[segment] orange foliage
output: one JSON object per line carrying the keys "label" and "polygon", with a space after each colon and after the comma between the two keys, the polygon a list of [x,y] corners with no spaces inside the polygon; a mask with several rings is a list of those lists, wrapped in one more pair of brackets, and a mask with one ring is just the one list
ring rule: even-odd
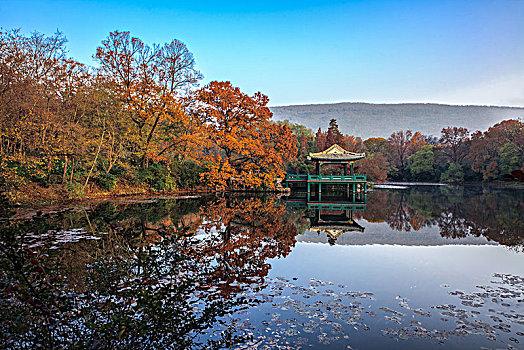
{"label": "orange foliage", "polygon": [[200,120],[209,139],[205,159],[208,165],[208,171],[201,175],[210,184],[216,188],[222,190],[228,188],[274,188],[278,178],[284,177],[284,163],[296,156],[297,150],[296,141],[288,125],[272,123],[270,119],[272,114],[267,106],[268,97],[260,93],[249,96],[229,82],[219,82],[215,81],[196,91],[194,96],[195,100],[190,109],[190,113]]}
{"label": "orange foliage", "polygon": [[100,75],[106,79],[111,89],[115,92],[126,108],[132,122],[136,125],[138,132],[138,142],[142,150],[143,161],[148,158],[154,161],[166,161],[166,151],[171,150],[186,140],[179,140],[175,143],[169,138],[167,133],[158,133],[159,129],[167,129],[177,136],[181,130],[186,131],[190,120],[184,113],[183,101],[179,96],[185,89],[197,83],[202,75],[194,69],[194,61],[193,57],[184,44],[176,39],[162,46],[155,45],[151,47],[147,45],[138,38],[130,36],[130,32],[120,32],[116,31],[109,34],[108,38],[102,41],[102,45],[97,48],[96,57],[101,64]]}
{"label": "orange foliage", "polygon": [[258,198],[250,198],[246,199],[230,197],[221,199],[206,207],[202,214],[205,223],[202,227],[207,234],[212,234],[213,238],[205,241],[205,244],[196,247],[192,246],[188,253],[203,257],[214,257],[217,261],[217,268],[212,278],[218,277],[227,282],[220,285],[226,295],[240,287],[234,282],[247,283],[254,277],[266,277],[271,267],[267,259],[278,257],[287,256],[296,243],[297,227],[294,221],[287,214],[285,206],[273,199],[265,200]]}
{"label": "orange foliage", "polygon": [[368,175],[369,179],[373,181],[380,182],[386,181],[387,177],[388,169],[389,165],[387,160],[385,156],[380,153],[372,154],[367,157],[365,161],[361,162],[359,166],[359,172]]}

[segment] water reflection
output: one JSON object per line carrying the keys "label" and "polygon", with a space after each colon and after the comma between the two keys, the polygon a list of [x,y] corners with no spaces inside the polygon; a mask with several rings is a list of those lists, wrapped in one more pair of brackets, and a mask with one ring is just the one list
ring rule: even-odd
{"label": "water reflection", "polygon": [[324,233],[327,237],[329,244],[334,245],[338,237],[348,232],[364,232],[365,228],[358,223],[354,218],[354,212],[365,210],[366,204],[364,200],[360,201],[352,201],[348,198],[343,197],[339,198],[333,197],[322,202],[315,201],[315,202],[308,201],[307,198],[299,198],[293,197],[286,200],[288,207],[298,210],[302,210],[305,216],[309,221],[309,225],[308,230],[319,234]]}
{"label": "water reflection", "polygon": [[[355,231],[365,231],[364,221],[369,226],[379,223],[385,223],[395,232],[417,232],[427,228],[436,228],[441,237],[455,239],[470,237],[483,237],[490,241],[520,249],[524,242],[524,191],[515,191],[471,186],[462,188],[444,187],[416,187],[398,191],[377,190],[367,194],[364,200],[354,202],[343,196],[333,196],[322,202],[307,201],[306,197],[300,194],[295,194],[287,200],[287,206],[293,210],[302,208],[305,212],[304,216],[310,219],[310,230],[318,232],[316,218],[324,212],[331,210],[344,209],[349,211],[351,222],[362,228]],[[337,238],[344,232],[354,231],[356,229],[337,227],[341,230],[336,234]],[[334,243],[332,235],[328,234],[330,243]],[[321,230],[327,234],[331,229]]]}
{"label": "water reflection", "polygon": [[257,298],[246,298],[245,291],[255,292],[260,289],[270,268],[267,259],[287,255],[294,244],[298,228],[285,214],[285,208],[274,201],[252,198],[228,198],[208,200],[204,208],[199,200],[162,202],[118,207],[110,203],[98,206],[93,212],[80,211],[35,218],[29,221],[14,222],[4,226],[1,231],[0,319],[2,343],[14,348],[67,346],[82,347],[124,347],[145,346],[157,348],[222,347],[240,340],[233,336],[234,325],[220,323],[221,317],[257,303]]}
{"label": "water reflection", "polygon": [[[375,191],[365,200],[357,203],[349,201],[323,203],[265,197],[233,196],[135,202],[108,202],[89,208],[71,210],[6,221],[0,226],[0,342],[7,348],[99,347],[106,348],[222,348],[242,344],[274,346],[276,337],[296,337],[286,345],[293,349],[305,342],[304,337],[314,319],[298,321],[297,317],[322,316],[316,310],[327,305],[321,294],[334,299],[326,312],[342,315],[340,310],[347,310],[350,322],[344,317],[345,327],[369,328],[360,299],[372,300],[373,292],[340,290],[335,296],[329,289],[309,296],[320,282],[323,276],[312,276],[312,269],[303,269],[300,276],[277,279],[270,276],[273,263],[295,251],[298,237],[308,232],[327,235],[331,244],[339,243],[341,235],[361,235],[374,232],[374,224],[388,224],[389,233],[418,231],[428,227],[437,228],[443,237],[483,236],[489,240],[513,247],[522,247],[524,201],[521,193],[474,188],[455,192],[444,189],[413,189],[405,191]],[[275,307],[295,310],[289,319],[289,334],[275,332],[273,337],[261,338],[260,332],[272,322]],[[297,295],[316,303],[302,308],[291,295]],[[518,279],[516,298],[521,298],[522,279]],[[368,305],[368,311],[378,313],[380,305]],[[347,333],[347,328],[333,324],[337,332]],[[397,295],[397,290],[383,286],[384,291]],[[389,335],[398,335],[401,330],[388,330]],[[312,314],[299,316],[305,307]],[[305,285],[294,281],[303,278]],[[314,330],[314,338],[322,344]],[[313,338],[306,336],[310,345]]]}

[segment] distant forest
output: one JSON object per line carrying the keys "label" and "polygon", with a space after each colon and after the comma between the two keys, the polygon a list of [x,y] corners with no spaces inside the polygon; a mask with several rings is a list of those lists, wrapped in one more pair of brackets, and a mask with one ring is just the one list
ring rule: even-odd
{"label": "distant forest", "polygon": [[341,103],[331,104],[294,105],[289,106],[271,107],[275,120],[285,120],[304,125],[315,131],[320,127],[325,128],[330,119],[337,119],[341,132],[366,138],[373,137],[382,137],[386,138],[394,132],[400,130],[416,130],[428,135],[438,136],[443,128],[450,126],[464,127],[471,131],[479,130],[484,131],[494,124],[507,119],[524,119],[524,108],[487,106],[460,106],[436,104],[409,103],[403,104]]}
{"label": "distant forest", "polygon": [[462,183],[468,181],[490,181],[495,180],[524,181],[524,123],[518,120],[511,119],[503,121],[492,126],[485,132],[477,131],[472,132],[466,128],[453,126],[443,127],[438,136],[426,135],[419,131],[405,130],[394,131],[388,138],[376,137],[364,139],[358,136],[341,133],[336,119],[332,119],[326,129],[318,128],[316,133],[301,124],[281,122],[290,127],[297,138],[298,154],[296,159],[288,163],[288,172],[295,173],[313,172],[312,165],[307,162],[307,155],[311,152],[322,151],[336,143],[350,152],[366,152],[366,159],[357,162],[357,172],[367,174],[371,181],[382,182],[387,180],[408,181],[425,181],[453,183]]}

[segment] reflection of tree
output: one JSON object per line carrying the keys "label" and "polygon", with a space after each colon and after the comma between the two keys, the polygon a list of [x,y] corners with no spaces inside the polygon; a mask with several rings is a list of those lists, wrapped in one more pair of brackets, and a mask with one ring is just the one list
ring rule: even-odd
{"label": "reflection of tree", "polygon": [[440,229],[440,233],[443,237],[450,238],[463,238],[467,236],[470,230],[470,226],[468,224],[463,218],[459,217],[452,211],[446,211],[448,212],[443,212],[439,218],[437,218],[438,225]]}
{"label": "reflection of tree", "polygon": [[463,206],[464,216],[470,223],[471,229],[471,233],[478,236],[482,235],[499,243],[512,246],[524,244],[524,191],[517,191],[506,190],[504,191],[487,191],[477,195],[467,198]]}
{"label": "reflection of tree", "polygon": [[393,230],[408,232],[412,230],[417,231],[431,222],[429,218],[426,210],[418,206],[417,203],[422,202],[428,198],[422,198],[409,192],[387,191],[377,191],[370,194],[367,204],[367,209],[361,216],[370,222],[386,222]]}
{"label": "reflection of tree", "polygon": [[389,216],[386,220],[390,227],[398,231],[404,231],[409,232],[411,229],[410,221],[411,213],[411,208],[407,205],[405,196],[404,192],[400,192],[395,201],[390,204],[392,209]]}
{"label": "reflection of tree", "polygon": [[288,219],[285,206],[276,204],[274,200],[261,200],[257,198],[242,199],[231,197],[210,203],[202,214],[205,220],[203,228],[208,239],[198,242],[198,249],[191,249],[191,253],[195,253],[215,259],[219,266],[214,272],[214,277],[218,277],[223,283],[219,287],[226,293],[239,291],[238,283],[250,283],[266,276],[271,266],[265,261],[270,258],[288,255],[296,241],[295,237],[298,232],[294,222]]}
{"label": "reflection of tree", "polygon": [[370,222],[384,222],[386,217],[387,217],[390,209],[388,203],[389,198],[392,192],[382,191],[373,191],[367,195],[366,211],[360,212],[355,212],[355,217],[358,218],[362,217],[363,218]]}
{"label": "reflection of tree", "polygon": [[452,238],[462,238],[469,235],[482,236],[508,246],[521,246],[524,241],[524,196],[522,192],[498,189],[489,189],[485,191],[480,187],[467,187],[463,188],[411,189],[400,191],[375,191],[369,194],[367,204],[367,210],[360,215],[370,222],[386,222],[394,230],[407,232],[412,230],[417,231],[424,227],[437,225],[442,236]]}
{"label": "reflection of tree", "polygon": [[[284,208],[274,200],[223,198],[210,201],[165,201],[128,206],[107,204],[99,206],[87,215],[81,212],[61,214],[3,226],[0,233],[0,341],[8,347],[82,347],[122,348],[137,347],[164,348],[196,348],[230,346],[240,334],[236,333],[233,325],[223,323],[224,317],[257,301],[249,297],[249,292],[263,285],[263,278],[270,268],[266,259],[288,254],[295,241],[296,227],[286,217]],[[84,238],[76,242],[55,239],[59,235],[65,236],[71,228],[85,227]],[[48,240],[28,239],[31,232]]]}

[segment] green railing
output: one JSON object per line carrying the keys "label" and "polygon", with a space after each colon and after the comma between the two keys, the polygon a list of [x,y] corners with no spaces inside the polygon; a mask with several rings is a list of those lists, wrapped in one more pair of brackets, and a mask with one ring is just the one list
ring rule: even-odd
{"label": "green railing", "polygon": [[351,175],[319,175],[297,174],[287,174],[285,180],[288,181],[334,181],[363,182],[367,182],[367,176],[359,174]]}
{"label": "green railing", "polygon": [[306,198],[300,200],[286,201],[286,206],[297,208],[319,209],[328,210],[362,210],[366,209],[366,198],[364,197],[361,201],[357,201],[353,202],[349,201],[336,201],[328,202],[330,201],[322,202],[308,202]]}
{"label": "green railing", "polygon": [[316,202],[318,203],[307,202],[307,205],[308,209],[313,209],[336,210],[365,210],[366,208],[366,203],[324,203]]}
{"label": "green railing", "polygon": [[361,181],[365,182],[367,180],[367,176],[365,175],[356,174],[354,175],[308,175],[307,178],[310,181]]}

